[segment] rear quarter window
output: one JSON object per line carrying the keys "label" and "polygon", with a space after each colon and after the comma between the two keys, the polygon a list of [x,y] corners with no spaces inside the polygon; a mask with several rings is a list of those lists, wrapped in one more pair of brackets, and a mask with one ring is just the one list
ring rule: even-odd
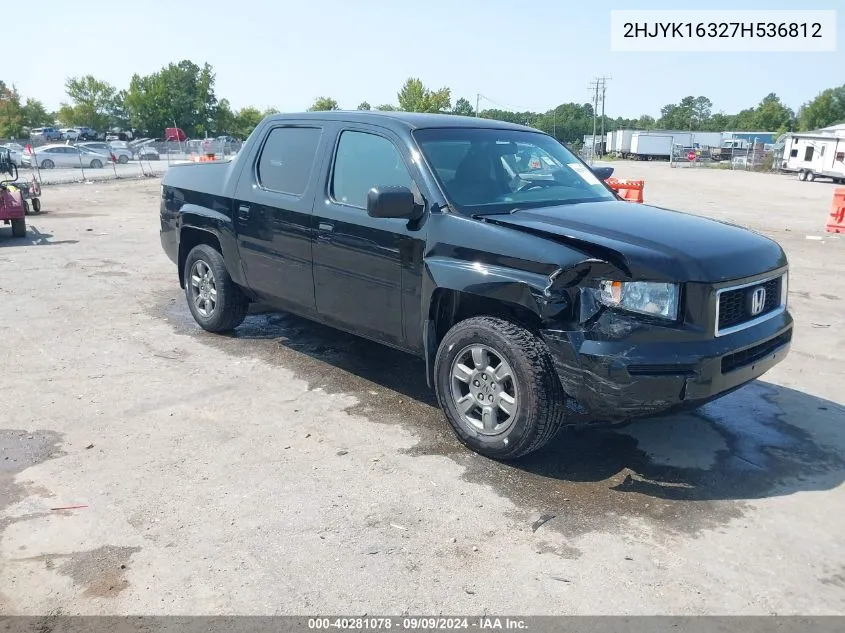
{"label": "rear quarter window", "polygon": [[260,186],[271,191],[299,196],[305,192],[312,173],[322,132],[321,128],[307,127],[280,127],[271,130],[265,142],[258,160],[257,169],[257,179]]}

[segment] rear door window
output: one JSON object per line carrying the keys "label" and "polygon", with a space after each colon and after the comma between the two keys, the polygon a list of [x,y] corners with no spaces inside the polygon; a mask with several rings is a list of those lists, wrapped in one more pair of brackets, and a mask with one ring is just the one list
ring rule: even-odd
{"label": "rear door window", "polygon": [[305,192],[312,173],[322,132],[321,128],[307,127],[278,127],[271,131],[262,149],[257,166],[257,177],[259,185],[266,190],[298,196]]}

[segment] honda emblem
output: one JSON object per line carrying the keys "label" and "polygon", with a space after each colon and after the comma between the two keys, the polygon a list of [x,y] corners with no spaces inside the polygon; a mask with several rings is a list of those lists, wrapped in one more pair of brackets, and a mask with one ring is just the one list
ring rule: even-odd
{"label": "honda emblem", "polygon": [[765,306],[766,298],[766,292],[765,287],[762,286],[755,289],[752,294],[750,310],[753,317],[761,313]]}

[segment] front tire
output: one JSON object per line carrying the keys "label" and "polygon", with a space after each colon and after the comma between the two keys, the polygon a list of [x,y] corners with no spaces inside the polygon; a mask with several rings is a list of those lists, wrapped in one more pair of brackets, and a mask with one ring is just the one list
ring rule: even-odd
{"label": "front tire", "polygon": [[118,163],[121,164],[126,164],[129,162],[129,158],[124,154],[123,154],[118,157]]}
{"label": "front tire", "polygon": [[230,277],[222,255],[210,245],[200,244],[192,249],[186,259],[184,269],[185,292],[189,309],[197,323],[205,330],[211,332],[226,332],[234,329],[243,322],[246,316],[249,303],[248,299]]}
{"label": "front tire", "polygon": [[99,169],[103,168],[103,162],[97,159],[93,159],[90,164],[90,168],[95,169]]}
{"label": "front tire", "polygon": [[43,169],[52,169],[56,166],[55,165],[53,161],[49,159],[45,159],[41,164],[40,167]]}
{"label": "front tire", "polygon": [[11,220],[11,225],[12,233],[13,237],[18,238],[24,238],[26,235],[26,218],[17,218]]}
{"label": "front tire", "polygon": [[436,390],[439,403],[459,440],[472,450],[487,457],[499,460],[513,460],[540,449],[556,436],[564,422],[564,393],[553,366],[549,351],[541,339],[523,326],[500,318],[483,316],[470,318],[458,323],[449,330],[441,342],[436,356],[434,368]]}

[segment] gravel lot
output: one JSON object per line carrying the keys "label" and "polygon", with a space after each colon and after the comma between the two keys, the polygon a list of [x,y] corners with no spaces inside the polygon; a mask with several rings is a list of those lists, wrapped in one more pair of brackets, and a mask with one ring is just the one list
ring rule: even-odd
{"label": "gravel lot", "polygon": [[300,614],[499,613],[520,614],[845,614],[845,552],[841,537],[845,507],[845,403],[841,315],[845,300],[845,240],[823,232],[834,185],[769,175],[616,162],[617,176],[646,178],[645,200],[747,225],[782,242],[792,262],[790,301],[797,323],[792,355],[761,380],[695,414],[638,422],[624,428],[567,434],[551,449],[513,465],[498,464],[468,452],[456,443],[425,385],[421,363],[400,353],[282,314],[256,311],[233,337],[201,333],[189,317],[173,267],[158,242],[158,180],[149,179],[44,188],[42,216],[31,216],[27,240],[12,240],[9,227],[0,228],[0,317],[4,342],[0,350],[5,379],[0,438],[0,614]]}

